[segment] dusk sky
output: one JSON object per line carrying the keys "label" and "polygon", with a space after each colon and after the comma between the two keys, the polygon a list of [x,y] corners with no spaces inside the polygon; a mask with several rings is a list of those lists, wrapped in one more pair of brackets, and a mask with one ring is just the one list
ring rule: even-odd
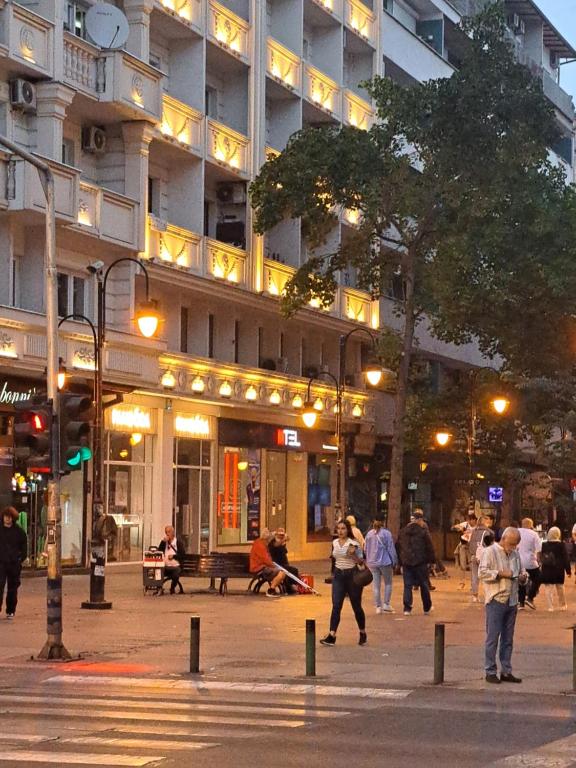
{"label": "dusk sky", "polygon": [[[576,0],[536,0],[537,4],[566,40],[576,48]],[[564,89],[569,92],[576,98],[576,62],[570,64],[566,64],[561,67],[560,81]]]}

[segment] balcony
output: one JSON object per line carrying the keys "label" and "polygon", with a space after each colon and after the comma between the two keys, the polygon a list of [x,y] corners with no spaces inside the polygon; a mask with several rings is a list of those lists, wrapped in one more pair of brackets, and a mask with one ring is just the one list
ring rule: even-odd
{"label": "balcony", "polygon": [[359,0],[345,0],[345,11],[344,20],[346,25],[366,41],[373,47],[376,47],[375,32],[375,18],[373,12]]}
{"label": "balcony", "polygon": [[[37,169],[28,163],[16,158],[9,161],[8,170],[7,188],[8,208],[12,211],[32,211],[44,215],[46,204],[45,197]],[[78,193],[80,172],[79,170],[44,157],[39,157],[49,165],[54,177],[55,195],[55,209],[57,219],[63,222],[73,224],[77,222],[78,208]]]}
{"label": "balcony", "polygon": [[422,81],[450,77],[455,71],[454,67],[418,36],[406,27],[389,13],[384,13],[382,19],[382,48],[386,57],[415,80]]}
{"label": "balcony", "polygon": [[283,295],[286,284],[293,276],[296,270],[292,267],[269,259],[265,259],[264,264],[264,275],[263,290],[272,297],[279,297]]}
{"label": "balcony", "polygon": [[188,271],[201,272],[201,236],[171,224],[160,226],[154,217],[149,217],[148,224],[148,238],[147,257],[156,260],[167,266],[176,267]]}
{"label": "balcony", "polygon": [[306,65],[304,77],[304,94],[305,98],[317,107],[328,113],[336,119],[340,120],[341,110],[341,98],[340,89],[338,85],[326,75],[310,65]]}
{"label": "balcony", "polygon": [[247,63],[249,58],[249,49],[248,42],[249,24],[243,19],[213,0],[209,0],[207,8],[207,35],[210,40],[231,54]]}
{"label": "balcony", "polygon": [[164,92],[162,104],[162,120],[158,130],[163,139],[178,147],[201,155],[202,149],[202,134],[203,118],[200,113]]}
{"label": "balcony", "polygon": [[202,29],[202,9],[200,0],[156,0],[155,5],[156,9],[169,16],[179,23],[183,23],[197,29]]}
{"label": "balcony", "polygon": [[65,31],[64,36],[64,82],[87,95],[98,98],[98,94],[104,87],[104,70],[100,56],[100,49],[74,35]]}
{"label": "balcony", "polygon": [[246,277],[245,273],[246,259],[246,252],[228,244],[206,238],[205,241],[205,266],[207,274],[217,279],[238,285],[244,285]]}
{"label": "balcony", "polygon": [[8,175],[9,169],[10,153],[4,150],[0,149],[0,210],[8,209],[9,203],[7,195],[8,193]]}
{"label": "balcony", "polygon": [[125,119],[148,120],[155,123],[161,121],[162,111],[162,91],[161,84],[163,73],[124,51],[108,51],[102,53],[104,71],[102,86],[102,91],[99,96],[101,102],[113,102],[119,106]]}
{"label": "balcony", "polygon": [[269,37],[267,41],[267,74],[272,78],[290,90],[296,92],[300,92],[301,86],[301,62],[300,58],[272,38]]}
{"label": "balcony", "polygon": [[1,12],[0,33],[0,42],[5,49],[5,55],[17,62],[20,75],[32,77],[53,77],[54,68],[53,53],[53,23],[17,3],[10,2],[5,4]]}
{"label": "balcony", "polygon": [[541,74],[544,94],[556,108],[572,121],[575,119],[575,106],[571,95],[565,91],[553,77],[543,68]]}
{"label": "balcony", "polygon": [[345,124],[364,130],[368,130],[372,125],[374,121],[374,111],[369,103],[349,90],[343,91],[343,112],[342,119]]}
{"label": "balcony", "polygon": [[207,117],[206,122],[206,154],[208,159],[227,169],[244,175],[248,174],[248,163],[249,141],[246,137],[230,128]]}
{"label": "balcony", "polygon": [[314,3],[327,12],[341,18],[342,12],[342,0],[313,0]]}
{"label": "balcony", "polygon": [[139,250],[139,203],[132,199],[85,181],[79,181],[79,198],[76,229],[86,232],[102,239],[133,250]]}
{"label": "balcony", "polygon": [[362,324],[371,325],[371,319],[372,302],[369,295],[361,291],[347,287],[340,288],[340,314],[342,318]]}

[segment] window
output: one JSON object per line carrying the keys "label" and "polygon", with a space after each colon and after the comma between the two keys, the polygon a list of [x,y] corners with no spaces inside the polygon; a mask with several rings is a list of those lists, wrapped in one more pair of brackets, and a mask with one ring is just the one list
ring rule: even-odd
{"label": "window", "polygon": [[210,314],[208,316],[208,358],[214,358],[214,315]]}
{"label": "window", "polygon": [[189,316],[189,312],[187,307],[181,307],[180,318],[180,351],[184,353],[188,353],[188,334]]}
{"label": "window", "polygon": [[205,112],[207,116],[214,119],[218,119],[218,93],[217,89],[211,86],[207,85],[205,89]]}
{"label": "window", "polygon": [[85,40],[86,36],[85,17],[86,17],[87,7],[80,3],[72,2],[68,2],[66,5],[64,23],[64,29]]}
{"label": "window", "polygon": [[20,295],[19,286],[20,275],[19,262],[17,258],[13,257],[10,260],[9,285],[10,285],[9,294],[9,306],[15,307],[19,306]]}
{"label": "window", "polygon": [[82,315],[86,315],[86,282],[84,278],[63,273],[58,273],[57,278],[58,314],[61,317],[71,314]]}
{"label": "window", "polygon": [[64,138],[62,144],[62,157],[61,162],[66,165],[74,166],[74,143],[73,139]]}
{"label": "window", "polygon": [[150,51],[149,56],[149,65],[157,69],[161,69],[161,60],[160,56],[156,53]]}
{"label": "window", "polygon": [[239,363],[239,354],[240,332],[240,325],[239,321],[235,321],[234,326],[234,363]]}
{"label": "window", "polygon": [[156,216],[160,216],[160,179],[148,176],[148,213],[152,214]]}

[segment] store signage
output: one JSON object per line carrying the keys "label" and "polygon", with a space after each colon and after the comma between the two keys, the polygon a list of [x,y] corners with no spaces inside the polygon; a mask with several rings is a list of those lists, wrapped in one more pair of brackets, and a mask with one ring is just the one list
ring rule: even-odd
{"label": "store signage", "polygon": [[200,438],[209,438],[212,436],[211,417],[198,414],[176,414],[174,422],[175,432],[179,435]]}
{"label": "store signage", "polygon": [[150,410],[136,406],[119,406],[111,408],[109,412],[109,424],[111,428],[121,431],[126,431],[149,432],[153,431],[152,420],[152,416]]}
{"label": "store signage", "polygon": [[5,379],[0,386],[0,405],[5,404],[13,405],[20,402],[24,402],[30,399],[36,392],[36,388],[32,387],[22,391],[19,391],[11,388]]}
{"label": "store signage", "polygon": [[489,487],[488,492],[488,501],[492,503],[503,503],[503,487]]}
{"label": "store signage", "polygon": [[276,441],[278,446],[284,446],[290,448],[300,448],[301,444],[297,430],[288,428],[277,429],[276,436]]}

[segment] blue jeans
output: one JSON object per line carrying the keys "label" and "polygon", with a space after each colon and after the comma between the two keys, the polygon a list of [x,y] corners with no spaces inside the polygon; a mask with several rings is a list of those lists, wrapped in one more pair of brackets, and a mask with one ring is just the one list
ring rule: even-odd
{"label": "blue jeans", "polygon": [[362,588],[355,585],[352,578],[354,569],[342,570],[336,568],[334,571],[332,585],[332,610],[330,620],[330,631],[336,632],[338,628],[340,621],[341,612],[345,598],[348,596],[353,609],[357,624],[360,631],[365,631],[365,614],[362,608],[361,602],[362,598]]}
{"label": "blue jeans", "polygon": [[513,649],[513,640],[517,610],[517,605],[510,606],[508,602],[502,604],[492,599],[486,606],[486,630],[485,653],[485,668],[486,674],[497,674],[496,654],[499,642],[499,657],[502,674],[512,674],[511,660]]}
{"label": "blue jeans", "polygon": [[376,607],[382,607],[381,596],[381,579],[384,583],[384,605],[389,605],[391,600],[393,577],[393,570],[392,565],[382,566],[371,565],[369,567],[373,577],[373,589],[374,599]]}
{"label": "blue jeans", "polygon": [[404,607],[404,611],[411,611],[413,603],[413,587],[419,586],[424,611],[428,612],[432,606],[428,580],[428,565],[425,563],[414,566],[402,566],[404,585],[403,599]]}

